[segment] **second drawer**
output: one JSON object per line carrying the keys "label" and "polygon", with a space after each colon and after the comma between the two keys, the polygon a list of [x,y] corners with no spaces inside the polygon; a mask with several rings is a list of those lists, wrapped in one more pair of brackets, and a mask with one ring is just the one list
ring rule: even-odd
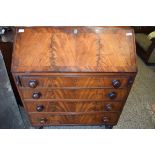
{"label": "second drawer", "polygon": [[28,89],[22,89],[22,94],[24,99],[36,99],[34,100],[43,99],[91,99],[108,100],[112,101],[113,100],[123,100],[127,97],[128,91],[128,89],[116,89],[118,90],[112,89],[34,89],[36,90]]}

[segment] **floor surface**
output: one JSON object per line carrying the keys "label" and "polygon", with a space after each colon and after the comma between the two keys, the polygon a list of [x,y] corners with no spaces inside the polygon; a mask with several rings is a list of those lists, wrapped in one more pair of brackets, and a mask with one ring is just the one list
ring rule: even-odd
{"label": "floor surface", "polygon": [[126,129],[132,129],[130,128],[137,129],[150,129],[154,128],[155,124],[152,121],[150,113],[148,111],[148,106],[151,104],[155,103],[155,67],[149,67],[144,64],[142,60],[138,57],[137,59],[138,69],[138,73],[136,77],[135,81],[128,97],[127,101],[125,105],[122,113],[119,120],[118,124],[113,128]]}

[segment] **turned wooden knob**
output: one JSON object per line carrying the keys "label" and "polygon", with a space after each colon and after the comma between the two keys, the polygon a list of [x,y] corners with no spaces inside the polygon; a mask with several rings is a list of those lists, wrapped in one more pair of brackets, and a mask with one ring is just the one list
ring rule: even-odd
{"label": "turned wooden knob", "polygon": [[32,96],[33,99],[39,99],[41,97],[41,93],[39,92],[34,92]]}
{"label": "turned wooden knob", "polygon": [[105,116],[106,117],[102,117],[104,118],[102,119],[104,123],[110,122],[109,121],[109,117]]}
{"label": "turned wooden knob", "polygon": [[40,121],[41,124],[46,124],[48,120],[46,119],[48,118],[41,118]]}
{"label": "turned wooden knob", "polygon": [[42,105],[37,105],[36,109],[39,113],[40,112],[44,110],[44,106]]}
{"label": "turned wooden knob", "polygon": [[32,88],[36,88],[38,84],[39,83],[35,80],[30,80],[29,83],[29,87]]}
{"label": "turned wooden knob", "polygon": [[117,95],[115,92],[112,92],[108,94],[109,98],[111,99],[115,99]]}
{"label": "turned wooden knob", "polygon": [[112,109],[112,105],[111,104],[107,104],[106,106],[105,104],[105,110],[107,111],[111,111]]}
{"label": "turned wooden knob", "polygon": [[119,88],[121,86],[121,82],[118,80],[114,80],[113,79],[112,84],[114,88]]}

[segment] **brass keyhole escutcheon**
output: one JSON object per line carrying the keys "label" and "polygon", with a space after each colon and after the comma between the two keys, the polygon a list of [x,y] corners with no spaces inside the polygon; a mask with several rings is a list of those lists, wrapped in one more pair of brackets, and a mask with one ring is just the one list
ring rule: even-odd
{"label": "brass keyhole escutcheon", "polygon": [[79,33],[78,32],[78,29],[74,29],[73,32],[75,34]]}

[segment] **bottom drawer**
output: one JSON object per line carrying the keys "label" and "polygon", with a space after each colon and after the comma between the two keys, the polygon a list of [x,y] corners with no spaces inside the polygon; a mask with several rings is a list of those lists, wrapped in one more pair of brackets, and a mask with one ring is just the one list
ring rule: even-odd
{"label": "bottom drawer", "polygon": [[108,113],[104,113],[84,114],[57,114],[45,113],[39,114],[37,113],[29,114],[31,121],[32,125],[36,126],[41,125],[39,126],[46,125],[99,125],[104,124],[113,125],[117,124],[118,119],[119,117],[119,113],[118,113],[106,112]]}

